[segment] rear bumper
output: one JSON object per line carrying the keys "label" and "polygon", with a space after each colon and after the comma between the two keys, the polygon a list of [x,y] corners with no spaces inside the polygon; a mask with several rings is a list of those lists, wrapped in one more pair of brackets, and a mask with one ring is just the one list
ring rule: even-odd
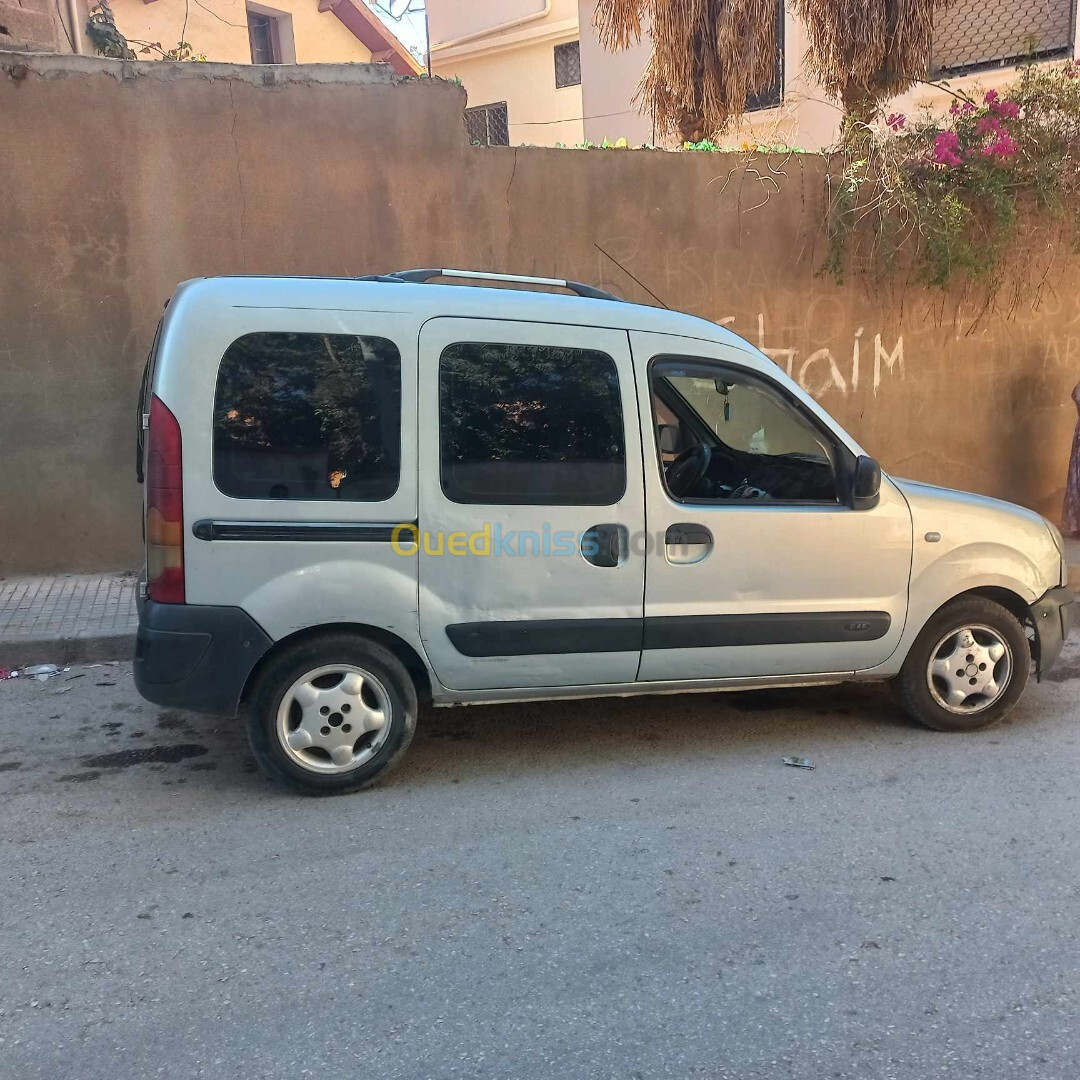
{"label": "rear bumper", "polygon": [[237,607],[164,604],[145,599],[140,605],[134,664],[135,687],[144,698],[158,705],[232,716],[236,715],[244,688],[255,665],[273,643],[253,619]]}
{"label": "rear bumper", "polygon": [[1059,656],[1063,645],[1077,619],[1077,594],[1065,586],[1050,590],[1030,607],[1035,628],[1037,647],[1037,677],[1040,682],[1052,668]]}

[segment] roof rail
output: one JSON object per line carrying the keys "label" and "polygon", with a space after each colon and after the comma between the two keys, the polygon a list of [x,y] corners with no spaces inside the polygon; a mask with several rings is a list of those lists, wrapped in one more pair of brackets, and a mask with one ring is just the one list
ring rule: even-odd
{"label": "roof rail", "polygon": [[605,291],[586,284],[562,279],[450,269],[432,269],[404,270],[385,275],[367,275],[357,279],[361,280],[387,282],[426,283],[432,279],[440,277],[484,281],[496,281],[564,288],[581,297],[621,302],[621,298]]}

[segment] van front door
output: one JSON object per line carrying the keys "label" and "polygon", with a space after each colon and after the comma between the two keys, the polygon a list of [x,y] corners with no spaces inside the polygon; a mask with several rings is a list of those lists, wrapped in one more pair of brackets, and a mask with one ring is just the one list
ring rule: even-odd
{"label": "van front door", "polygon": [[633,682],[639,663],[643,613],[644,547],[630,542],[643,536],[644,520],[640,429],[628,335],[622,331],[572,326],[437,317],[423,325],[419,345],[419,598],[421,634],[432,668],[445,687],[462,690]]}
{"label": "van front door", "polygon": [[910,513],[902,494],[884,477],[877,505],[855,510],[847,492],[855,453],[794,384],[734,347],[643,333],[631,334],[642,401],[651,403],[651,432],[646,433],[646,481],[651,539],[646,570],[645,621],[640,679],[648,681],[850,673],[881,664],[894,651],[904,628],[912,546]]}

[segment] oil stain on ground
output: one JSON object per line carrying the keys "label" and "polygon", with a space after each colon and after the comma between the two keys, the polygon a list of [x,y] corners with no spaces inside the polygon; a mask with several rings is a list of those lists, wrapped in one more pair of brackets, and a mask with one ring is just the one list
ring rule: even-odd
{"label": "oil stain on ground", "polygon": [[23,763],[17,761],[0,763],[0,772],[12,771],[20,768]]}
{"label": "oil stain on ground", "polygon": [[1065,682],[1074,679],[1080,678],[1080,661],[1076,661],[1069,663],[1061,663],[1054,667],[1045,677],[1052,682]]}
{"label": "oil stain on ground", "polygon": [[161,714],[157,722],[157,727],[162,730],[179,730],[191,727],[190,723],[181,715],[172,711],[168,711]]}
{"label": "oil stain on ground", "polygon": [[146,763],[176,763],[187,758],[201,756],[208,753],[208,748],[198,744],[178,744],[169,746],[154,746],[136,748],[82,759],[82,767],[90,769],[115,768],[123,768]]}
{"label": "oil stain on ground", "polygon": [[70,782],[79,783],[98,779],[102,774],[97,771],[89,771],[84,773],[68,774],[58,778],[58,782]]}

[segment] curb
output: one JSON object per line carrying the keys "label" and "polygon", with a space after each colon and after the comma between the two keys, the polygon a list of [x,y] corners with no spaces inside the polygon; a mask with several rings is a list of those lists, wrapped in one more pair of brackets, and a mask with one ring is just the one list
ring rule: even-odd
{"label": "curb", "polygon": [[133,628],[130,632],[106,635],[90,634],[61,638],[50,638],[18,640],[14,639],[0,640],[0,666],[11,669],[37,663],[54,663],[61,666],[73,664],[117,660],[130,660],[134,654],[135,633]]}

